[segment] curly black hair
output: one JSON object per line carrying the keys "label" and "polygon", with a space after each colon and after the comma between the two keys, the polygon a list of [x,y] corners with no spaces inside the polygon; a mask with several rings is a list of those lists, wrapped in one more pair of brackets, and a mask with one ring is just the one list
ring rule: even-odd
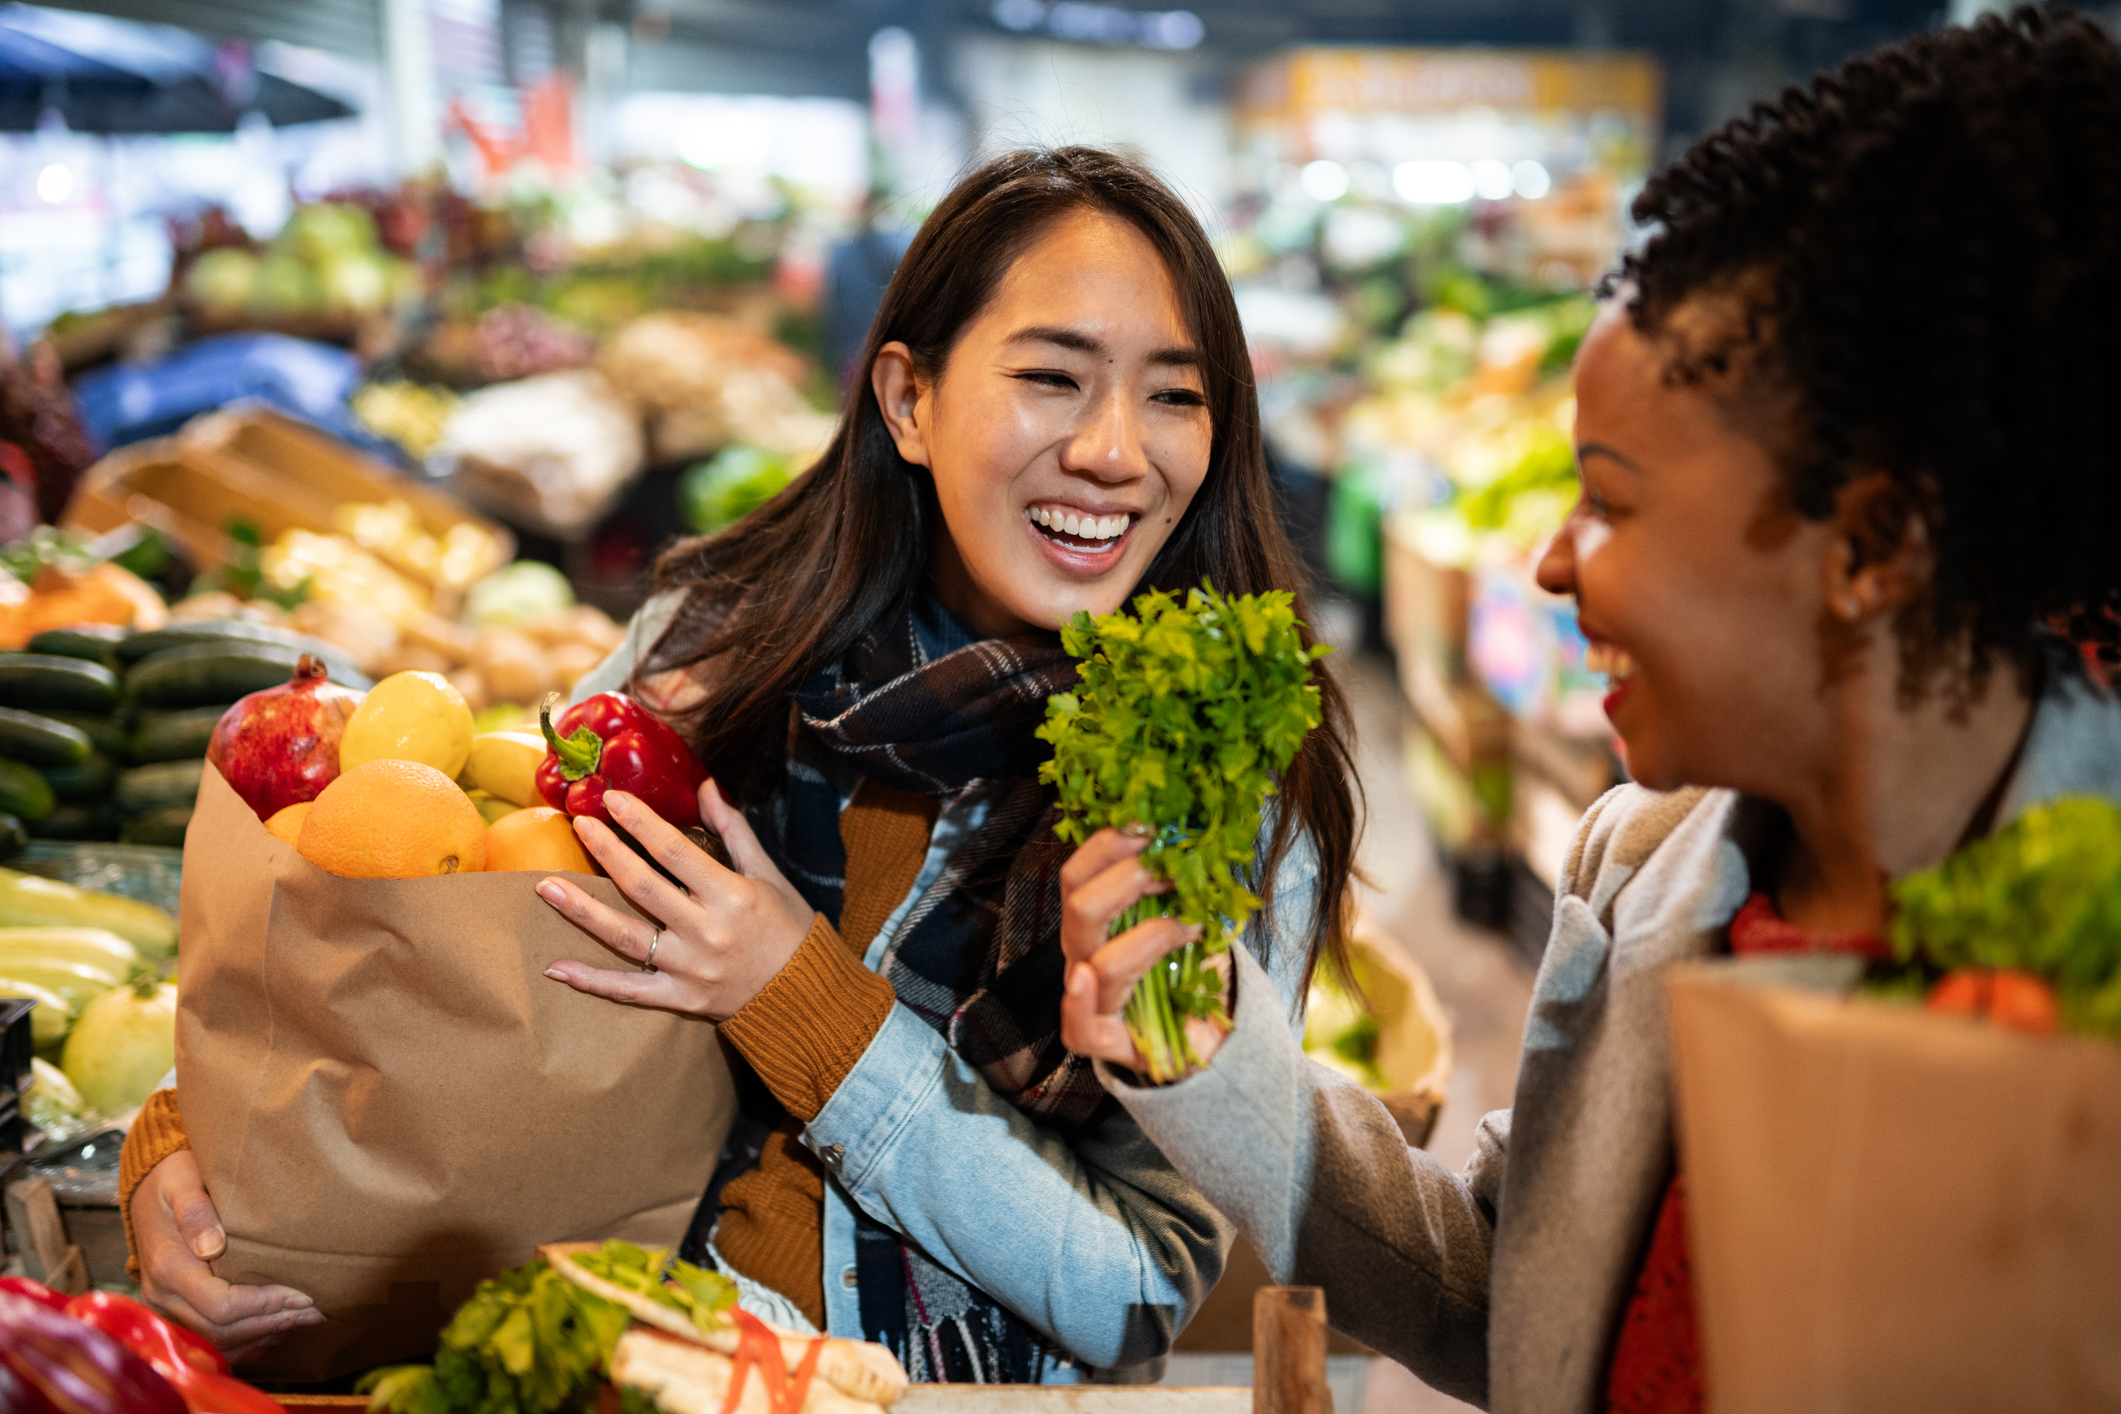
{"label": "curly black hair", "polygon": [[1831,515],[1837,491],[1857,468],[1888,472],[1928,521],[1936,548],[1932,588],[1918,634],[1932,645],[1969,644],[1977,670],[2000,657],[2030,669],[2045,625],[2063,625],[2110,660],[2121,641],[2121,61],[2121,47],[2096,23],[2062,8],[2030,8],[1914,37],[1854,60],[1711,134],[1648,183],[1631,210],[1656,232],[1616,273],[1637,328],[1654,333],[1684,299],[1713,290],[1740,295],[1761,370],[1794,397],[1786,467],[1795,506],[1814,519]]}

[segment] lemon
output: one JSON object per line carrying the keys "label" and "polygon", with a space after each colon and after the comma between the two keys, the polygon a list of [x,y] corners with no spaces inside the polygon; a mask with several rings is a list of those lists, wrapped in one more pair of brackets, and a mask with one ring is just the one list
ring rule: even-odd
{"label": "lemon", "polygon": [[374,687],[348,720],[340,743],[339,760],[341,773],[375,760],[411,761],[427,765],[454,779],[466,766],[474,735],[473,717],[462,695],[441,674],[409,670],[388,676]]}

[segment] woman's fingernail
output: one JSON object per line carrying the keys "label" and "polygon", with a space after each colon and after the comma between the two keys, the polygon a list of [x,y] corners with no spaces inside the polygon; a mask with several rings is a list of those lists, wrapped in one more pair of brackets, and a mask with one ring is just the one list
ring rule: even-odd
{"label": "woman's fingernail", "polygon": [[303,1293],[296,1292],[290,1294],[286,1300],[284,1309],[300,1310],[309,1308],[315,1305],[313,1299]]}
{"label": "woman's fingernail", "polygon": [[1139,821],[1128,824],[1122,827],[1121,833],[1131,838],[1146,840],[1150,837],[1152,832],[1149,827]]}
{"label": "woman's fingernail", "polygon": [[537,886],[537,891],[542,898],[556,906],[562,904],[565,899],[565,890],[556,880],[546,879]]}
{"label": "woman's fingernail", "polygon": [[1198,940],[1202,935],[1204,930],[1202,925],[1196,923],[1187,926],[1184,931],[1189,940]]}
{"label": "woman's fingernail", "polygon": [[567,980],[564,974],[559,971],[555,968],[547,968],[544,973],[546,977],[563,982]]}
{"label": "woman's fingernail", "polygon": [[193,1247],[195,1254],[203,1260],[210,1260],[221,1255],[226,1247],[225,1233],[219,1226],[200,1233],[194,1240]]}

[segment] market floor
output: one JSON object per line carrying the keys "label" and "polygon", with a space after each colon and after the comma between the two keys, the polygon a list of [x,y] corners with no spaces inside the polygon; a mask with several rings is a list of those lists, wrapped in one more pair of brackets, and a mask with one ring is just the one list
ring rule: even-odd
{"label": "market floor", "polygon": [[[1454,1065],[1447,1100],[1427,1148],[1455,1170],[1474,1152],[1474,1132],[1481,1115],[1510,1104],[1533,975],[1500,935],[1460,923],[1451,912],[1450,886],[1408,785],[1402,743],[1407,711],[1388,662],[1376,654],[1340,653],[1330,659],[1350,700],[1358,731],[1358,770],[1366,799],[1367,819],[1358,860],[1369,882],[1361,891],[1364,905],[1378,928],[1427,971],[1453,1026]],[[1335,1408],[1350,1414],[1440,1414],[1472,1407],[1432,1390],[1395,1362],[1383,1358],[1333,1357]],[[1238,1383],[1247,1380],[1247,1357],[1174,1355],[1166,1384]]]}

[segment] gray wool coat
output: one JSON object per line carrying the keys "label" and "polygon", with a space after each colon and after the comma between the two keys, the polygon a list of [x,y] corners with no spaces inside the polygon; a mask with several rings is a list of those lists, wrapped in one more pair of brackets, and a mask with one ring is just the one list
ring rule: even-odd
{"label": "gray wool coat", "polygon": [[[1529,1009],[1514,1107],[1482,1119],[1476,1155],[1457,1173],[1404,1142],[1391,1116],[1356,1084],[1304,1058],[1263,971],[1237,948],[1235,1027],[1207,1070],[1173,1086],[1146,1089],[1104,1066],[1102,1080],[1170,1159],[1257,1247],[1278,1282],[1324,1286],[1331,1322],[1450,1394],[1504,1414],[1590,1414],[1601,1408],[1609,1356],[1673,1162],[1673,1107],[1662,975],[1673,963],[1727,950],[1726,925],[1750,893],[1752,869],[1774,820],[1772,808],[1721,789],[1658,793],[1623,785],[1586,813],[1558,888],[1553,928]],[[2061,794],[2121,797],[2121,706],[2067,670],[2051,676],[1999,811],[1999,821]]]}

